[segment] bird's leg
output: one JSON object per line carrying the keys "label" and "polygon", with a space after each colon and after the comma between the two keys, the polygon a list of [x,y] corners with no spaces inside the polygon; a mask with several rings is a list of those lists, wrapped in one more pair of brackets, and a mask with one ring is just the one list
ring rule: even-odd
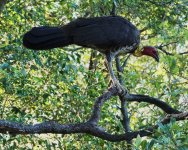
{"label": "bird's leg", "polygon": [[112,80],[113,86],[114,86],[118,89],[118,93],[120,93],[122,95],[126,93],[126,92],[125,88],[121,85],[115,76],[114,72],[112,68],[112,61],[114,57],[114,55],[112,54],[107,54],[106,57],[107,64],[110,75]]}

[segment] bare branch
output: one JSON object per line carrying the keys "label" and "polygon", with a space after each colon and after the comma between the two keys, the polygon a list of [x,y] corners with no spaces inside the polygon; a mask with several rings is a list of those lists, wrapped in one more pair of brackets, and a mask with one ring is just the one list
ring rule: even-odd
{"label": "bare branch", "polygon": [[175,42],[171,42],[166,44],[161,44],[157,47],[160,48],[166,47],[170,45],[178,43],[176,42],[178,41],[173,41]]}
{"label": "bare branch", "polygon": [[[122,123],[125,130],[125,132],[129,132],[130,130],[130,120],[128,116],[127,104],[126,105],[127,101],[126,103],[126,98],[124,96],[120,95],[119,94],[119,98],[121,102],[121,108],[120,108],[122,115],[123,118]],[[118,73],[118,78],[121,85],[123,85],[123,81],[122,76],[120,73],[122,73],[124,68],[120,65],[120,61],[119,57],[116,57],[115,62],[116,60],[116,66]],[[127,63],[127,60],[130,55],[129,55],[126,60]]]}
{"label": "bare branch", "polygon": [[[157,34],[155,33],[150,34],[142,35],[141,38],[142,42],[144,40],[146,40],[156,37]],[[147,38],[144,37],[147,36]]]}
{"label": "bare branch", "polygon": [[130,124],[130,120],[128,116],[128,111],[126,107],[127,107],[127,103],[125,98],[121,97],[120,96],[121,104],[121,111],[123,118],[122,123],[125,130],[125,132],[130,132],[131,131]]}
{"label": "bare branch", "polygon": [[91,51],[89,65],[89,70],[96,70],[97,62],[96,55],[97,57],[97,51]]}
{"label": "bare branch", "polygon": [[183,55],[188,54],[188,51],[184,52],[178,54]]}
{"label": "bare branch", "polygon": [[93,124],[97,124],[100,118],[100,114],[101,108],[104,102],[109,99],[113,96],[117,95],[118,92],[117,92],[115,88],[110,88],[109,91],[105,92],[104,94],[97,98],[93,109],[93,112],[90,119],[87,121]]}
{"label": "bare branch", "polygon": [[[116,134],[110,134],[104,131],[104,129],[88,122],[87,123],[69,124],[60,124],[53,121],[40,123],[41,124],[29,125],[24,125],[19,123],[6,121],[4,120],[0,120],[0,133],[7,133],[15,135],[20,134],[36,134],[49,133],[64,134],[83,133],[89,134],[100,138],[106,140],[114,142],[123,141],[130,141],[135,138],[139,135],[142,137],[151,135],[154,131],[154,129],[158,128],[158,125],[153,126],[146,129],[141,130],[118,135]],[[185,113],[169,115],[164,118],[161,122],[161,123],[165,124],[169,123],[172,117],[176,119],[177,121],[182,120],[188,119],[188,112],[185,112]]]}
{"label": "bare branch", "polygon": [[169,55],[173,56],[174,54],[168,52],[162,48],[161,48],[155,47],[160,50],[167,55]]}
{"label": "bare branch", "polygon": [[159,125],[152,126],[146,129],[144,129],[137,131],[131,132],[130,129],[129,124],[129,120],[125,102],[128,101],[146,102],[152,104],[156,105],[169,114],[173,114],[165,117],[161,122],[161,123],[165,124],[169,123],[171,117],[175,118],[178,122],[178,120],[183,120],[188,119],[188,112],[182,113],[181,113],[177,110],[174,109],[166,103],[154,98],[148,96],[142,95],[136,95],[132,94],[128,95],[128,94],[124,97],[119,95],[120,99],[122,103],[121,105],[121,109],[123,117],[123,124],[126,131],[125,134],[111,134],[105,131],[105,129],[97,125],[100,118],[100,114],[102,105],[113,96],[117,96],[118,92],[116,88],[114,87],[113,87],[96,99],[95,106],[94,104],[93,112],[90,118],[87,122],[71,124],[61,124],[54,121],[44,122],[39,124],[33,125],[26,125],[19,123],[9,121],[1,120],[0,121],[0,133],[8,133],[13,135],[22,134],[39,134],[46,133],[65,134],[86,133],[100,138],[106,140],[114,142],[122,141],[126,141],[131,144],[131,140],[135,138],[139,135],[142,137],[151,135],[158,126]]}
{"label": "bare branch", "polygon": [[[162,48],[158,47],[155,48],[157,48],[167,55],[169,55],[174,56],[175,54],[168,52]],[[177,53],[179,55],[184,55],[188,54],[188,51],[185,52]]]}
{"label": "bare branch", "polygon": [[[126,134],[127,133],[131,131],[130,124],[130,119],[128,115],[127,102],[125,97],[121,95],[119,95],[119,98],[121,102],[121,108],[120,108],[123,120],[122,119],[122,124],[124,128]],[[116,57],[116,68],[118,72],[118,78],[121,85],[123,85],[123,79],[121,74],[119,73],[123,73],[124,67],[127,65],[124,65],[127,61],[130,56],[131,55],[129,55],[124,62],[123,66],[120,65],[120,61],[119,57]],[[132,138],[131,140],[127,140],[128,147],[126,148],[129,150],[133,149],[132,148]]]}
{"label": "bare branch", "polygon": [[123,69],[126,67],[128,59],[130,58],[131,54],[129,54],[127,58],[125,60],[122,66]]}
{"label": "bare branch", "polygon": [[[170,45],[178,43],[176,42],[178,41],[173,41],[175,42],[171,42],[166,44],[161,44],[158,46],[153,46],[156,48],[160,50],[167,55],[173,55],[171,56],[175,55],[175,54],[168,52],[165,50],[164,51],[164,47],[166,47]],[[178,55],[183,55],[188,54],[188,51],[184,52],[178,53]]]}
{"label": "bare branch", "polygon": [[153,104],[158,107],[160,108],[165,112],[169,114],[176,114],[181,113],[181,112],[173,108],[169,105],[163,101],[160,100],[156,98],[151,97],[144,95],[128,94],[130,95],[126,95],[126,100],[129,101],[145,102],[152,104]]}
{"label": "bare branch", "polygon": [[123,68],[120,64],[120,60],[119,57],[117,57],[115,58],[116,64],[116,68],[118,72],[117,74],[118,74],[118,78],[121,85],[123,84],[123,80],[121,75],[119,73],[122,73],[123,72]]}
{"label": "bare branch", "polygon": [[116,14],[116,10],[117,4],[116,0],[113,0],[113,4],[111,13],[110,14],[110,15],[115,16]]}
{"label": "bare branch", "polygon": [[149,29],[148,27],[144,27],[144,28],[140,30],[140,34],[141,33]]}

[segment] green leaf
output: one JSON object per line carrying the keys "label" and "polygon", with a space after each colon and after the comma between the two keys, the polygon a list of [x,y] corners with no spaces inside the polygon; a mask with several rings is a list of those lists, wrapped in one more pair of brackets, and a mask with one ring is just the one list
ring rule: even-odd
{"label": "green leaf", "polygon": [[147,144],[146,149],[147,150],[151,150],[154,144],[155,144],[155,140],[153,139]]}

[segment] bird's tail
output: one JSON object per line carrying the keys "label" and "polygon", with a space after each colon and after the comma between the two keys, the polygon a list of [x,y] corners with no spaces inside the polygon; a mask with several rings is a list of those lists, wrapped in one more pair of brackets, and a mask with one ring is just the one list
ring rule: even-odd
{"label": "bird's tail", "polygon": [[28,32],[24,35],[23,40],[23,45],[27,48],[37,50],[45,50],[53,48],[62,47],[66,46],[70,44],[71,44],[71,39],[66,32],[65,29],[57,27],[50,27],[45,26],[41,27],[35,27],[33,28]]}

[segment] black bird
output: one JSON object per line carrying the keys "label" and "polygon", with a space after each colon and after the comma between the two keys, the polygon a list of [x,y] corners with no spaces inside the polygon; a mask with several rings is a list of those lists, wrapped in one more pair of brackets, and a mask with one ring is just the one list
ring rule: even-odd
{"label": "black bird", "polygon": [[139,57],[143,55],[152,56],[157,62],[159,59],[157,51],[154,47],[150,46],[146,46],[142,47],[139,46],[140,42],[140,32],[132,23],[125,19],[119,16],[104,16],[106,17],[84,18],[80,18],[73,21],[63,26],[57,27],[51,27],[45,26],[39,27],[35,27],[25,34],[23,38],[23,45],[27,48],[35,50],[46,50],[54,48],[67,46],[73,44],[85,47],[92,48],[104,54],[107,62],[109,71],[112,79],[113,85],[117,87],[120,92],[125,90],[121,86],[116,78],[112,69],[112,61],[114,57],[120,55],[124,55],[128,53],[132,53],[135,56]]}

